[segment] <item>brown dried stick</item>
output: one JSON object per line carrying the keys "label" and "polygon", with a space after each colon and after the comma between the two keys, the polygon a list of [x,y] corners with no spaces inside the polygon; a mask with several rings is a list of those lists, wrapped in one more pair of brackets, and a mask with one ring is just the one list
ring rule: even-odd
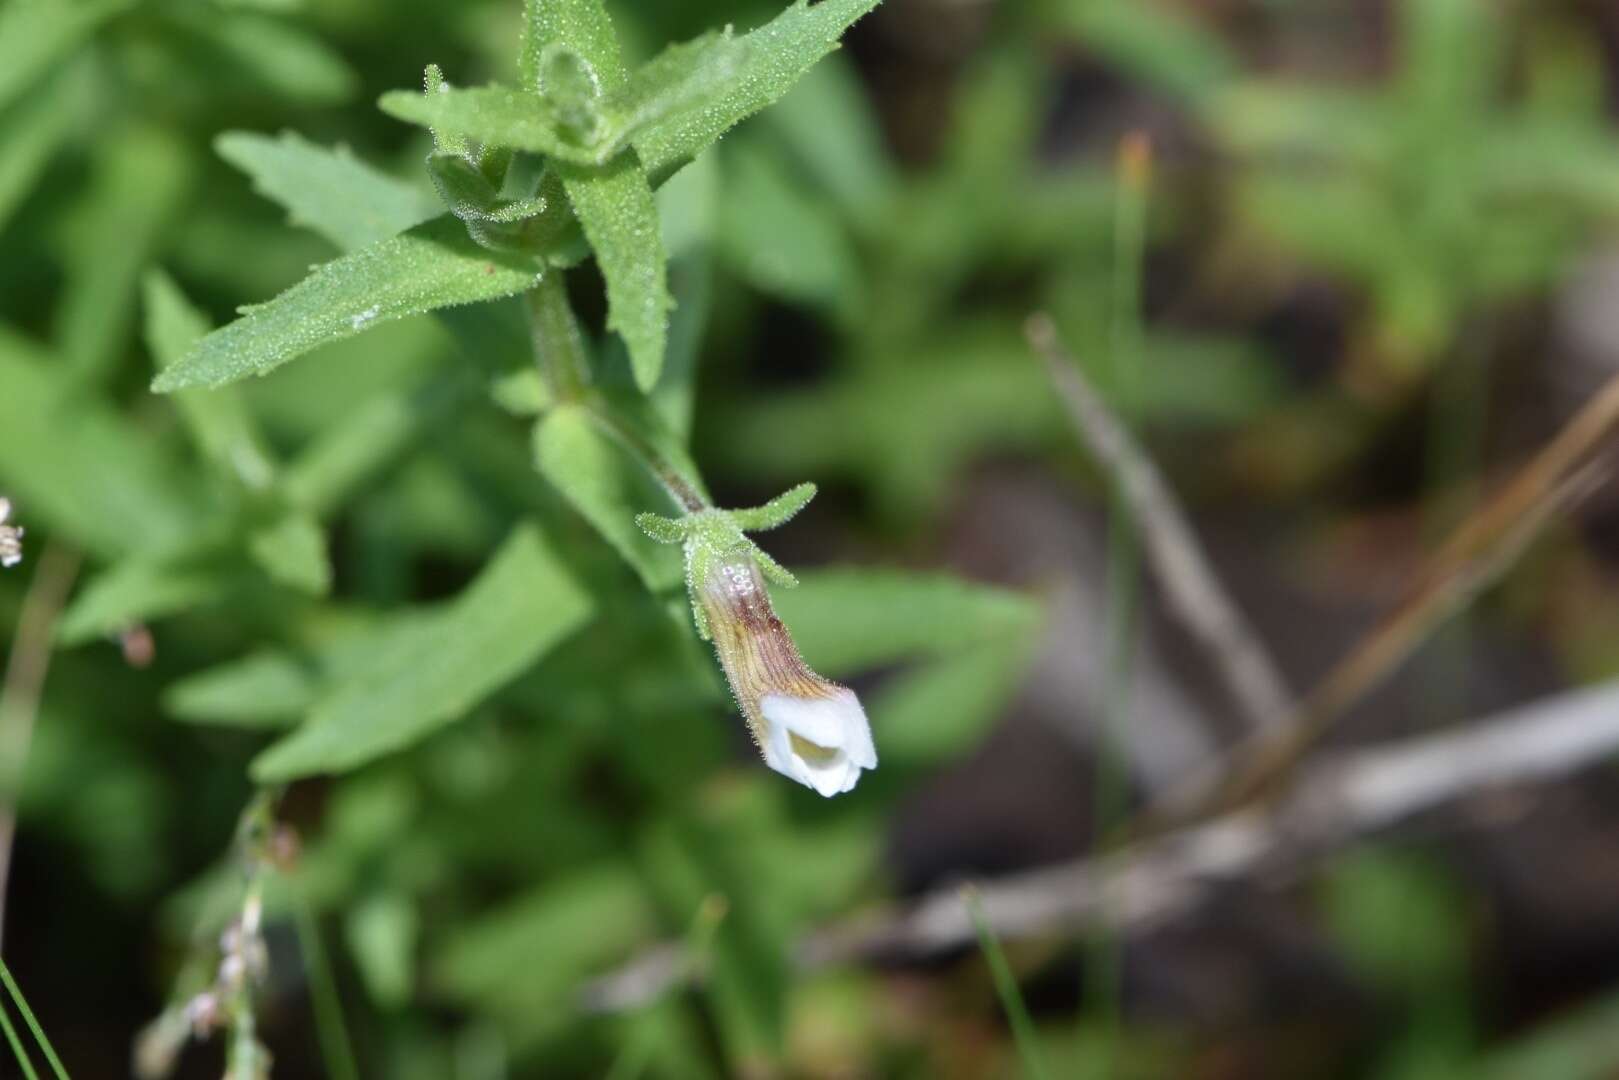
{"label": "brown dried stick", "polygon": [[3,935],[6,893],[16,821],[15,807],[27,754],[52,653],[54,626],[79,571],[80,555],[52,544],[45,548],[26,596],[13,640],[0,693],[0,935]]}
{"label": "brown dried stick", "polygon": [[1194,820],[1212,811],[1263,796],[1358,701],[1388,678],[1436,629],[1509,569],[1549,524],[1582,503],[1608,481],[1612,463],[1604,453],[1619,426],[1619,377],[1614,378],[1495,496],[1463,522],[1423,569],[1401,602],[1328,672],[1306,699],[1296,719],[1275,735],[1249,740],[1207,772],[1200,774],[1149,814],[1149,827]]}
{"label": "brown dried stick", "polygon": [[1038,356],[1042,359],[1079,436],[1098,463],[1116,479],[1138,525],[1154,570],[1170,607],[1206,653],[1254,735],[1279,733],[1294,713],[1293,696],[1274,661],[1249,622],[1224,590],[1175,496],[1147,453],[1135,441],[1062,346],[1050,318],[1038,313],[1027,321],[1024,332]]}
{"label": "brown dried stick", "polygon": [[[1241,808],[1187,829],[1143,839],[1112,854],[1084,858],[986,882],[978,886],[989,925],[1003,939],[1028,938],[1104,925],[1116,931],[1136,930],[1186,912],[1218,887],[1240,881],[1288,881],[1350,841],[1492,787],[1558,777],[1619,752],[1619,685],[1618,681],[1556,696],[1443,732],[1325,758],[1298,773],[1286,796],[1269,808]],[[923,957],[970,943],[976,932],[955,886],[939,889],[904,909],[831,925],[801,938],[793,952],[794,965],[804,971],[878,958]],[[609,1012],[638,1007],[697,974],[684,964],[679,944],[660,945],[583,988],[578,1000],[586,1011]]]}

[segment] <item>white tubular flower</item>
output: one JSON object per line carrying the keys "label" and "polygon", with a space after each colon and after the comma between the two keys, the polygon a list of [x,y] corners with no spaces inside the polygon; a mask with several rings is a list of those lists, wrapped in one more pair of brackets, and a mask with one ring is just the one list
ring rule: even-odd
{"label": "white tubular flower", "polygon": [[733,694],[768,767],[828,797],[852,790],[863,771],[877,767],[877,757],[867,717],[855,693],[821,677],[806,665],[784,624],[773,611],[763,576],[791,585],[793,577],[743,536],[742,529],[770,528],[785,521],[813,497],[814,485],[802,485],[763,507],[742,511],[703,510],[676,521],[643,514],[636,520],[655,539],[684,544],[688,584],[699,634],[711,639]]}
{"label": "white tubular flower", "polygon": [[22,561],[22,540],[25,530],[21,527],[7,524],[12,508],[11,502],[6,497],[0,497],[0,568],[12,568]]}

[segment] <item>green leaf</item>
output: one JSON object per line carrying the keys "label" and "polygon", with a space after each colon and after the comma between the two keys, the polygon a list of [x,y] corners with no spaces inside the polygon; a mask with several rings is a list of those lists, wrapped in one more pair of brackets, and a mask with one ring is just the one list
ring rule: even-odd
{"label": "green leaf", "polygon": [[[746,35],[716,34],[674,47],[635,73],[627,93],[629,102],[656,103],[662,111],[635,134],[632,140],[650,176],[662,178],[714,142],[737,123],[782,97],[818,60],[836,48],[839,38],[855,21],[876,7],[879,0],[796,0],[779,17]],[[634,105],[625,111],[634,116]]]}
{"label": "green leaf", "polygon": [[[220,153],[254,178],[256,190],[287,210],[293,221],[305,224],[342,250],[349,251],[385,239],[430,217],[436,205],[431,196],[370,167],[342,150],[326,150],[304,142],[293,134],[277,140],[245,134],[227,134],[217,143]],[[438,310],[437,317],[446,325],[469,360],[491,370],[502,371],[530,361],[526,319],[519,301],[507,300],[479,306],[476,310],[452,308]]]}
{"label": "green leaf", "polygon": [[1174,8],[1153,3],[1119,4],[1111,0],[1054,0],[1046,4],[1043,12],[1053,30],[1077,36],[1081,42],[1130,75],[1153,87],[1184,98],[1196,99],[1217,89],[1239,69],[1235,59],[1214,32],[1202,28],[1196,20]]}
{"label": "green leaf", "polygon": [[58,639],[65,645],[75,645],[118,632],[130,626],[219,601],[244,580],[242,562],[212,549],[199,549],[159,557],[127,558],[91,580],[67,608],[57,629]]}
{"label": "green leaf", "polygon": [[694,410],[697,361],[710,315],[713,271],[712,254],[720,201],[719,170],[712,154],[701,156],[670,179],[657,192],[658,212],[668,253],[670,287],[675,305],[670,321],[663,373],[650,398],[656,413],[684,447],[689,439]]}
{"label": "green leaf", "polygon": [[[798,0],[772,22],[740,37],[728,29],[672,46],[625,78],[611,30],[599,0],[534,1],[529,4],[529,32],[525,46],[521,90],[486,87],[423,95],[404,91],[389,92],[380,102],[385,111],[402,119],[494,145],[517,147],[582,165],[605,165],[633,145],[653,180],[660,182],[738,123],[778,99],[821,58],[836,48],[840,35],[880,0]],[[540,93],[542,53],[560,43],[590,63],[603,91],[591,111],[597,122],[583,138],[570,129],[562,104]]]}
{"label": "green leaf", "polygon": [[325,609],[330,616],[309,627],[307,648],[290,650],[266,649],[210,668],[173,683],[163,697],[165,708],[179,720],[248,728],[288,728],[312,709],[324,693],[366,670],[382,656],[399,647],[440,614],[435,609],[423,608],[389,613],[385,618],[341,610]]}
{"label": "green leaf", "polygon": [[288,209],[291,224],[309,228],[342,250],[352,250],[383,240],[432,218],[437,207],[428,193],[377,170],[354,157],[346,148],[327,149],[316,145],[289,131],[273,137],[245,132],[225,132],[213,143],[219,156],[251,177],[255,191]]}
{"label": "green leaf", "polygon": [[402,892],[390,891],[367,898],[350,910],[344,921],[345,939],[362,979],[374,1002],[383,1009],[397,1009],[408,1003],[415,976],[415,954],[420,934],[420,922],[416,906],[410,897]]}
{"label": "green leaf", "polygon": [[1523,1080],[1527,1078],[1559,1078],[1563,1080],[1601,1080],[1611,1074],[1615,1062],[1619,1062],[1619,994],[1601,990],[1590,998],[1555,1012],[1524,1033],[1509,1037],[1504,1045],[1493,1042],[1483,1059],[1465,1073],[1486,1080]]}
{"label": "green leaf", "polygon": [[456,88],[446,85],[439,91],[427,94],[397,89],[383,94],[378,103],[383,112],[398,119],[493,146],[503,146],[587,164],[601,163],[606,156],[568,136],[553,105],[538,94],[500,86]]}
{"label": "green leaf", "polygon": [[181,208],[192,171],[183,145],[168,135],[154,130],[124,131],[99,146],[92,185],[70,227],[68,281],[54,321],[60,351],[79,377],[91,383],[105,378],[123,358],[135,306],[138,279]]}
{"label": "green leaf", "polygon": [[66,538],[102,557],[174,546],[195,536],[202,520],[193,485],[186,482],[183,469],[97,398],[86,396],[72,384],[61,361],[42,355],[19,338],[0,332],[0,486],[32,520],[61,531]]}
{"label": "green leaf", "polygon": [[789,974],[787,959],[792,924],[767,876],[766,850],[757,841],[779,837],[780,821],[759,820],[771,805],[764,799],[755,800],[754,815],[740,814],[733,798],[729,813],[714,813],[704,821],[671,813],[650,831],[642,847],[644,868],[663,904],[679,922],[688,923],[710,895],[725,897],[729,905],[709,944],[707,999],[728,1058],[735,1062],[774,1060],[782,1055]]}
{"label": "green leaf", "polygon": [[205,670],[174,683],[163,696],[164,707],[170,714],[183,721],[249,728],[289,728],[313,703],[320,687],[320,672],[314,663],[280,652],[262,652]]}
{"label": "green leaf", "polygon": [[608,326],[625,340],[637,385],[645,392],[655,386],[662,369],[671,300],[667,286],[666,263],[656,205],[647,178],[634,154],[626,154],[602,169],[588,170],[574,165],[560,167],[570,202],[589,241],[606,282],[608,297]]}
{"label": "green leaf", "polygon": [[1017,688],[1032,658],[1032,634],[985,643],[903,673],[877,691],[868,703],[881,746],[884,765],[931,766],[969,751],[987,732]]}
{"label": "green leaf", "polygon": [[54,154],[68,135],[81,110],[85,95],[77,92],[83,86],[82,68],[76,67],[26,97],[14,107],[0,111],[0,231],[32,190]]}
{"label": "green leaf", "polygon": [[47,72],[109,17],[130,6],[130,0],[12,0],[0,9],[0,109],[9,104],[38,78]]}
{"label": "green leaf", "polygon": [[441,613],[428,619],[317,703],[307,722],[256,758],[250,771],[258,782],[279,782],[313,774],[347,771],[416,742],[465,714],[580,627],[592,613],[593,601],[558,562],[534,527],[521,525],[473,583]]}
{"label": "green leaf", "polygon": [[202,339],[192,351],[157,377],[152,388],[159,393],[200,386],[220,386],[254,375],[261,375],[320,346],[361,333],[373,325],[432,310],[513,295],[533,285],[539,270],[532,259],[484,250],[472,241],[461,222],[446,214],[406,232],[375,243],[319,267],[311,275],[270,302],[245,309],[242,317]]}
{"label": "green leaf", "polygon": [[1040,607],[1032,598],[1008,590],[970,583],[948,575],[861,569],[837,569],[804,572],[799,587],[772,594],[779,616],[788,624],[806,658],[816,669],[837,676],[914,657],[951,654],[990,642],[1029,635],[1040,621]]}
{"label": "green leaf", "polygon": [[1362,178],[1351,174],[1298,174],[1273,170],[1256,171],[1240,182],[1236,192],[1236,208],[1248,220],[1302,260],[1363,283],[1394,272],[1399,265],[1410,259],[1414,238],[1385,193]]}
{"label": "green leaf", "polygon": [[270,524],[255,531],[249,539],[248,548],[250,555],[272,580],[307,594],[320,596],[330,592],[332,576],[325,535],[318,522],[310,515],[295,512],[287,514]]}
{"label": "green leaf", "polygon": [[637,945],[649,940],[658,930],[657,916],[638,876],[630,866],[614,861],[559,876],[487,915],[452,930],[434,965],[436,978],[455,998],[473,1002],[506,1021],[529,1039],[558,1029],[575,1015],[569,997],[582,979],[621,959]]}
{"label": "green leaf", "polygon": [[837,216],[794,183],[791,173],[775,156],[746,146],[742,151],[728,156],[720,235],[720,249],[739,274],[757,289],[789,300],[845,310],[861,295],[859,263]]}
{"label": "green leaf", "polygon": [[841,55],[831,55],[808,71],[794,88],[763,115],[792,154],[794,164],[831,195],[845,215],[867,229],[877,225],[885,208],[889,206],[900,181],[889,156],[872,102],[851,62]]}
{"label": "green leaf", "polygon": [[344,422],[333,425],[284,470],[280,491],[289,502],[322,517],[338,509],[347,497],[414,449],[425,432],[472,398],[476,385],[464,376],[435,379],[413,392],[388,393],[374,397]]}
{"label": "green leaf", "polygon": [[590,65],[604,90],[611,91],[622,85],[625,75],[618,42],[602,0],[526,0],[524,42],[518,66],[525,89],[538,89],[542,71],[542,60],[548,47],[559,43],[567,46]]}
{"label": "green leaf", "polygon": [[1329,162],[1345,161],[1374,168],[1385,166],[1395,155],[1396,143],[1381,102],[1360,92],[1281,82],[1254,81],[1214,94],[1204,103],[1204,116],[1219,138],[1231,151],[1243,155],[1290,155],[1295,159],[1304,153]]}
{"label": "green leaf", "polygon": [[161,9],[166,23],[165,43],[173,53],[170,62],[196,74],[211,95],[259,100],[269,96],[297,105],[328,106],[352,100],[360,80],[341,54],[316,33],[294,22],[249,12],[218,12],[196,5],[170,5]]}
{"label": "green leaf", "polygon": [[625,146],[622,140],[607,136],[608,119],[603,92],[621,86],[624,74],[612,31],[598,0],[569,0],[528,5],[530,30],[523,54],[521,88],[489,86],[458,89],[442,81],[433,68],[424,92],[395,90],[379,98],[380,109],[396,118],[428,127],[444,151],[461,154],[467,142],[525,150],[581,164],[603,165]]}
{"label": "green leaf", "polygon": [[[173,396],[181,415],[199,449],[223,474],[232,476],[249,489],[263,489],[271,483],[277,468],[238,395],[229,391],[184,391]],[[159,371],[175,362],[212,328],[205,316],[193,306],[172,280],[160,270],[151,270],[144,279],[145,334],[147,346]]]}
{"label": "green leaf", "polygon": [[644,471],[628,459],[620,447],[597,428],[585,408],[566,404],[553,410],[534,427],[534,452],[538,470],[633,568],[650,591],[660,594],[677,586],[682,578],[682,562],[678,549],[654,542],[633,523],[636,512],[665,505],[666,497],[645,479]]}

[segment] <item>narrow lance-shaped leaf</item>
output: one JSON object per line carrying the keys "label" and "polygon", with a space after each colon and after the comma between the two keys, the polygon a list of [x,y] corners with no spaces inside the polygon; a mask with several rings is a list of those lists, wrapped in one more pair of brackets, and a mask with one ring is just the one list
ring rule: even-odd
{"label": "narrow lance-shaped leaf", "polygon": [[537,424],[534,433],[535,460],[540,471],[631,566],[650,590],[661,593],[680,584],[683,570],[677,549],[652,541],[633,523],[636,511],[648,505],[659,505],[661,496],[628,461],[621,449],[597,429],[584,408],[565,404],[552,410]]}
{"label": "narrow lance-shaped leaf", "polygon": [[138,550],[162,548],[195,536],[204,518],[195,499],[195,485],[186,482],[183,469],[127,425],[123,418],[100,400],[77,394],[60,359],[40,355],[20,339],[0,332],[0,485],[33,520],[60,530],[66,538],[100,556],[110,557]]}
{"label": "narrow lance-shaped leaf", "polygon": [[671,299],[667,287],[666,261],[652,189],[634,154],[625,154],[603,169],[589,170],[576,166],[561,167],[567,192],[606,281],[609,305],[608,326],[624,338],[637,384],[643,390],[651,390],[661,372]]}
{"label": "narrow lance-shaped leaf", "polygon": [[86,95],[78,92],[83,85],[83,69],[75,65],[28,96],[14,107],[0,112],[0,230],[4,229],[10,218],[37,182],[59,146],[67,139],[79,115]]}
{"label": "narrow lance-shaped leaf", "polygon": [[67,282],[55,316],[55,338],[65,361],[88,383],[108,378],[122,355],[134,313],[140,276],[171,222],[182,209],[191,171],[183,145],[169,136],[152,131],[125,132],[98,147],[92,185],[70,235]]}
{"label": "narrow lance-shaped leaf", "polygon": [[164,707],[179,720],[251,728],[287,728],[310,705],[315,695],[319,673],[312,664],[286,653],[265,651],[205,670],[171,685],[164,695]]}
{"label": "narrow lance-shaped leaf", "polygon": [[817,61],[836,48],[840,37],[854,22],[877,6],[879,0],[796,0],[781,16],[745,35],[718,34],[670,49],[635,73],[621,108],[625,115],[646,118],[643,126],[631,132],[631,139],[650,175],[661,179],[715,141],[737,123],[780,98]]}
{"label": "narrow lance-shaped leaf", "polygon": [[251,773],[259,782],[276,782],[314,774],[345,771],[412,744],[461,717],[585,623],[593,608],[592,600],[558,561],[533,526],[521,525],[475,581],[441,613],[422,622],[321,701],[303,726],[276,743],[255,760]]}
{"label": "narrow lance-shaped leaf", "polygon": [[564,44],[591,65],[603,89],[610,91],[623,84],[625,73],[617,40],[602,0],[528,0],[525,4],[525,32],[519,67],[526,89],[536,89],[541,78],[542,57],[549,45]]}
{"label": "narrow lance-shaped leaf", "polygon": [[[316,146],[290,135],[277,140],[237,132],[223,136],[216,145],[223,156],[249,176],[258,192],[284,208],[293,222],[309,228],[341,250],[350,251],[405,230],[434,215],[438,204],[424,191],[419,191],[338,149]],[[469,359],[498,369],[526,363],[531,353],[521,301],[509,299],[481,306],[475,311],[451,307],[436,312]]]}
{"label": "narrow lance-shaped leaf", "polygon": [[331,588],[332,572],[325,534],[313,516],[306,512],[292,511],[255,530],[248,540],[248,553],[266,574],[278,583],[312,595],[325,595]]}
{"label": "narrow lance-shaped leaf", "polygon": [[[175,395],[176,406],[199,449],[219,470],[253,489],[264,488],[272,481],[276,468],[241,400],[236,394],[193,391]],[[211,328],[205,316],[192,305],[172,279],[160,270],[152,270],[144,279],[145,340],[158,371],[177,361]]]}
{"label": "narrow lance-shaped leaf", "polygon": [[[783,96],[817,61],[837,47],[838,38],[852,23],[875,7],[879,0],[825,0],[812,6],[800,0],[767,25],[740,37],[727,30],[675,45],[623,79],[616,78],[617,55],[601,59],[602,50],[593,40],[559,39],[592,65],[602,90],[592,107],[597,123],[586,139],[568,129],[557,101],[543,91],[538,50],[519,90],[495,86],[452,90],[428,95],[393,90],[380,99],[383,110],[398,118],[482,142],[541,153],[579,165],[604,165],[633,145],[650,176],[661,182],[739,122]],[[599,7],[595,0],[580,0],[565,7]]]}
{"label": "narrow lance-shaped leaf", "polygon": [[225,132],[213,143],[219,156],[253,178],[255,191],[287,208],[292,224],[307,227],[346,251],[384,239],[433,217],[439,208],[429,193],[378,171],[341,148],[329,150],[288,131],[275,138],[247,132]]}
{"label": "narrow lance-shaped leaf", "polygon": [[0,109],[6,106],[35,80],[55,65],[107,18],[129,6],[131,0],[110,0],[70,2],[66,0],[12,0],[0,8]]}
{"label": "narrow lance-shaped leaf", "polygon": [[539,269],[531,258],[487,251],[475,245],[458,219],[445,215],[398,235],[378,242],[321,266],[307,278],[269,302],[245,309],[241,318],[202,339],[193,350],[153,381],[154,391],[167,392],[197,386],[218,386],[267,372],[322,345],[359,334],[373,325],[423,312],[517,294],[533,284]]}
{"label": "narrow lance-shaped leaf", "polygon": [[133,624],[153,620],[212,602],[216,603],[251,577],[246,565],[223,550],[200,548],[163,556],[127,558],[92,579],[64,613],[56,633],[64,645],[77,645],[118,631]]}

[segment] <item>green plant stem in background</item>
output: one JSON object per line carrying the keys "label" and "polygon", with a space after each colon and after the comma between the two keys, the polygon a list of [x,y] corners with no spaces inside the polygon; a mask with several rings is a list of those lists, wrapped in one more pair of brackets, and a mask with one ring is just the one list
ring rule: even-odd
{"label": "green plant stem in background", "polygon": [[0,940],[3,936],[11,853],[17,820],[16,808],[39,706],[54,649],[54,634],[58,616],[78,575],[81,556],[58,545],[47,545],[28,590],[13,638],[0,692]]}
{"label": "green plant stem in background", "polygon": [[350,1037],[344,1020],[341,1001],[327,954],[320,935],[318,920],[306,897],[299,890],[294,901],[298,937],[309,986],[318,1037],[328,1080],[359,1080],[359,1074]]}
{"label": "green plant stem in background", "polygon": [[1020,992],[1016,978],[985,915],[979,893],[971,885],[961,889],[961,896],[974,926],[999,997],[1010,1024],[1025,1074],[1033,1080],[1047,1080],[1050,1076],[1034,1025]]}
{"label": "green plant stem in background", "polygon": [[[1426,450],[1425,483],[1428,493],[1421,524],[1425,548],[1434,549],[1477,507],[1481,488],[1477,472],[1481,462],[1489,402],[1487,357],[1476,334],[1462,332],[1451,357],[1438,365],[1434,381]],[[1470,633],[1469,613],[1459,610],[1448,625],[1436,634],[1432,646],[1435,661],[1423,689],[1425,723],[1436,726],[1459,719]]]}
{"label": "green plant stem in background", "polygon": [[[19,1013],[35,1039],[58,1080],[68,1080],[68,1074],[23,995],[8,966],[0,958],[0,977]],[[6,1024],[7,1035],[27,1074],[32,1078],[33,1072],[16,1039],[8,1020]],[[4,1019],[5,1009],[0,1004],[0,1019]]]}
{"label": "green plant stem in background", "polygon": [[37,1074],[21,1041],[17,1031],[4,1008],[0,1006],[0,1031],[3,1031],[14,1056],[18,1063],[26,1080],[37,1080]]}
{"label": "green plant stem in background", "polygon": [[[1094,802],[1096,847],[1104,847],[1126,808],[1127,752],[1141,573],[1141,556],[1138,529],[1121,476],[1110,473],[1106,559],[1106,639],[1108,684],[1103,725],[1098,743]],[[1141,133],[1131,133],[1121,143],[1118,156],[1114,240],[1114,276],[1111,342],[1107,380],[1122,425],[1131,423],[1130,402],[1139,401],[1143,381],[1141,308],[1144,240],[1151,161],[1151,145]],[[1119,944],[1105,928],[1093,940],[1086,959],[1088,1020],[1099,1023],[1105,1034],[1101,1076],[1109,1075],[1119,1036]]]}

